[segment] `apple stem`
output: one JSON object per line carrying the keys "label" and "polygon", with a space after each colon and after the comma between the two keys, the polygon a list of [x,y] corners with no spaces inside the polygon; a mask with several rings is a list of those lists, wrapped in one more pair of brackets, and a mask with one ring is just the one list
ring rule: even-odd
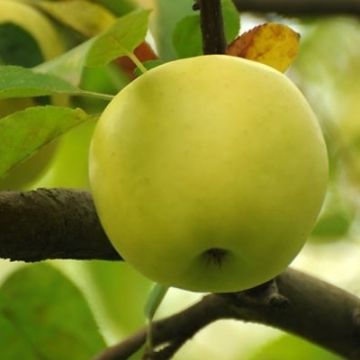
{"label": "apple stem", "polygon": [[148,71],[147,69],[142,63],[139,59],[133,52],[131,52],[127,53],[127,55],[133,62],[137,67],[143,74],[147,72]]}
{"label": "apple stem", "polygon": [[226,49],[226,43],[222,10],[221,4],[221,0],[198,0],[195,5],[195,10],[200,9],[201,26],[203,45],[203,54],[224,54]]}

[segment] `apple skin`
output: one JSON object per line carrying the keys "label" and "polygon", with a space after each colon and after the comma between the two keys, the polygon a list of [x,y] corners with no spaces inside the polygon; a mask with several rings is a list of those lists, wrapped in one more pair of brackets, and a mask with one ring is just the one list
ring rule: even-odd
{"label": "apple skin", "polygon": [[223,55],[209,55],[170,62],[148,71],[121,91],[105,109],[96,127],[90,149],[90,183],[99,217],[106,232],[115,247],[124,258],[147,277],[162,284],[199,292],[232,292],[254,287],[272,278],[284,270],[301,249],[313,227],[323,202],[328,180],[328,164],[326,147],[317,119],[301,93],[285,75],[267,66],[247,60]]}

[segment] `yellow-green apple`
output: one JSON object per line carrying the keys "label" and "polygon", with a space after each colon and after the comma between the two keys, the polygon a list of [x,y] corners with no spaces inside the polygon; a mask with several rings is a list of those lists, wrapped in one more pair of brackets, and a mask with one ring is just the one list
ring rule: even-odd
{"label": "yellow-green apple", "polygon": [[222,55],[210,55],[173,61],[152,69],[128,85],[112,100],[103,113],[95,130],[90,150],[90,183],[96,206],[102,224],[112,243],[124,258],[147,277],[162,284],[200,292],[228,292],[251,288],[272,278],[284,270],[301,249],[316,221],[327,188],[328,166],[326,146],[315,115],[299,90],[285,75],[265,65],[243,59]]}

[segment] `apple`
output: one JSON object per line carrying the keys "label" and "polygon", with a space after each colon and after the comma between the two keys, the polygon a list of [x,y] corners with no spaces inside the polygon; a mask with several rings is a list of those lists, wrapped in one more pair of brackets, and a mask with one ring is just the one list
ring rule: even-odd
{"label": "apple", "polygon": [[150,279],[165,285],[200,292],[232,292],[254,287],[272,278],[285,269],[301,249],[315,223],[325,195],[328,176],[328,164],[326,146],[317,119],[302,94],[285,75],[267,66],[252,61],[224,55],[209,55],[173,61],[150,70],[119,92],[105,109],[95,129],[90,149],[90,184],[99,218],[110,240],[125,260]]}

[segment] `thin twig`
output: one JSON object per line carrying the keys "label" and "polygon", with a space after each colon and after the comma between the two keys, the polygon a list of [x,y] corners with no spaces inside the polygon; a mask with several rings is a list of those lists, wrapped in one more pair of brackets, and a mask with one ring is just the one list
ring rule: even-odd
{"label": "thin twig", "polygon": [[[164,352],[158,351],[159,356],[155,353],[151,360],[167,359],[183,344],[190,339],[202,328],[219,319],[235,319],[269,325],[303,337],[347,359],[359,359],[360,349],[360,327],[355,314],[359,314],[360,304],[360,299],[336,287],[298,271],[289,269],[276,278],[276,285],[270,283],[261,288],[230,294],[214,294],[206,296],[199,302],[185,310],[167,318],[154,323],[154,349],[164,347]],[[145,329],[118,345],[122,352],[116,353],[112,347],[110,356],[95,359],[98,360],[119,360],[126,359],[122,355],[127,344],[133,344],[140,334],[145,341]],[[286,302],[286,306],[278,306],[277,302],[266,301],[274,294],[280,295]],[[166,349],[171,349],[168,354]]]}
{"label": "thin twig", "polygon": [[223,54],[226,48],[226,44],[222,12],[221,4],[221,0],[198,0],[199,9],[200,9],[201,26],[203,42],[203,54]]}
{"label": "thin twig", "polygon": [[244,11],[266,13],[275,12],[290,15],[314,15],[318,16],[335,15],[345,15],[360,16],[360,0],[281,0],[233,0],[239,11],[244,12]]}

